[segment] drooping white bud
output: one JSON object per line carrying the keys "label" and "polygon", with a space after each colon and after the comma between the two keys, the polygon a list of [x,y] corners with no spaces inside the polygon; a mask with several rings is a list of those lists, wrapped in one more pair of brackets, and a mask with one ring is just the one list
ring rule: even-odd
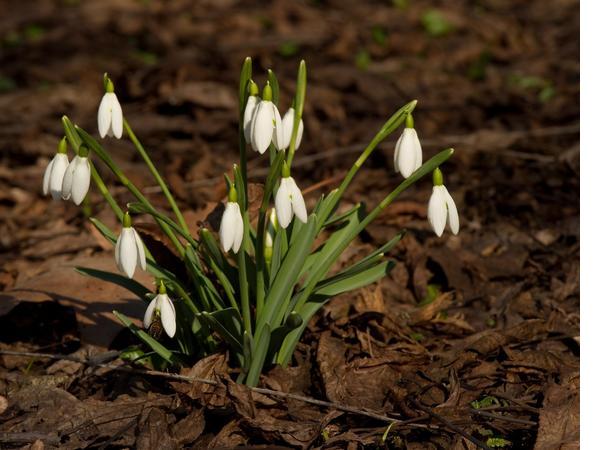
{"label": "drooping white bud", "polygon": [[395,147],[394,158],[394,167],[396,172],[400,172],[405,178],[407,178],[422,165],[422,150],[416,130],[413,128],[405,128],[397,142]]}
{"label": "drooping white bud", "polygon": [[[294,108],[289,108],[282,120],[283,136],[283,148],[287,148],[290,146],[294,120],[295,110]],[[295,149],[299,149],[302,138],[304,127],[302,118],[298,126],[297,134],[296,139]]]}
{"label": "drooping white bud", "polygon": [[123,115],[121,106],[115,93],[113,92],[106,92],[101,100],[98,111],[98,129],[100,135],[103,139],[106,135],[120,139],[122,137],[123,127]]}
{"label": "drooping white bud", "polygon": [[244,224],[239,205],[236,201],[230,201],[226,203],[219,230],[219,236],[225,253],[231,249],[236,254],[239,250],[243,239],[244,229]]}
{"label": "drooping white bud", "polygon": [[91,170],[88,158],[78,155],[70,162],[65,171],[62,182],[61,195],[64,200],[68,200],[70,199],[77,205],[81,204],[89,189],[91,178]]}
{"label": "drooping white bud", "polygon": [[458,212],[454,201],[444,185],[441,171],[437,167],[433,174],[434,184],[432,194],[429,201],[428,208],[428,219],[432,228],[438,237],[442,235],[447,223],[448,223],[453,234],[458,234],[460,226]]}
{"label": "drooping white bud", "polygon": [[62,196],[62,186],[65,173],[69,165],[68,155],[61,153],[57,153],[48,165],[45,171],[43,181],[43,191],[44,195],[51,193],[53,200],[60,200]]}
{"label": "drooping white bud", "polygon": [[287,177],[282,177],[279,187],[276,194],[275,201],[276,211],[278,223],[282,228],[286,228],[291,222],[294,214],[301,221],[306,224],[307,220],[307,213],[305,203],[301,192],[291,175]]}
{"label": "drooping white bud", "polygon": [[121,233],[118,238],[115,248],[115,258],[118,269],[132,279],[137,265],[143,270],[146,270],[146,258],[143,243],[138,233],[130,224],[130,220],[125,218],[123,227]]}
{"label": "drooping white bud", "polygon": [[159,316],[164,330],[168,336],[172,338],[175,334],[176,330],[176,314],[174,305],[172,301],[166,293],[159,293],[150,303],[147,308],[144,317],[143,324],[146,329],[149,329],[156,316]]}

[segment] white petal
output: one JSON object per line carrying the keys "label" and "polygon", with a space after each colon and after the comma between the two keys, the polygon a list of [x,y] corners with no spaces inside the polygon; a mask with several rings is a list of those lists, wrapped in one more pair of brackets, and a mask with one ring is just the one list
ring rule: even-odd
{"label": "white petal", "polygon": [[[293,129],[294,116],[295,112],[294,108],[289,108],[282,120],[283,138],[283,144],[284,148],[288,148],[290,146]],[[299,123],[296,140],[295,148],[299,149],[302,138],[304,126],[302,118]]]}
{"label": "white petal", "polygon": [[158,294],[158,305],[160,312],[161,321],[164,329],[167,335],[172,338],[175,334],[176,330],[176,314],[174,306],[170,298],[165,294]]}
{"label": "white petal", "polygon": [[72,188],[71,190],[73,202],[77,205],[81,204],[89,189],[91,177],[91,171],[88,159],[86,158],[77,156],[78,161],[73,174]]}
{"label": "white petal", "polygon": [[446,201],[448,212],[448,220],[450,228],[453,234],[458,234],[460,228],[459,223],[459,217],[456,205],[453,199],[444,185],[445,202]]}
{"label": "white petal", "polygon": [[143,243],[139,235],[136,230],[132,228],[133,230],[133,234],[135,239],[137,251],[138,263],[140,267],[142,270],[146,270],[146,259],[144,247]]}
{"label": "white petal", "polygon": [[241,246],[244,234],[244,223],[238,203],[234,203],[235,207],[235,232],[234,239],[232,247],[234,253],[238,253]]}
{"label": "white petal", "polygon": [[280,114],[275,104],[271,103],[273,112],[273,123],[274,127],[272,133],[272,141],[275,146],[279,151],[285,149],[282,122]]}
{"label": "white petal", "polygon": [[65,172],[62,185],[61,194],[63,199],[66,200],[70,199],[71,195],[73,180],[74,173],[78,160],[78,156],[76,156],[70,163]]}
{"label": "white petal", "polygon": [[397,141],[395,145],[394,156],[393,158],[394,162],[394,168],[395,172],[400,172],[400,159],[399,157],[400,149],[403,137],[403,133]]}
{"label": "white petal", "polygon": [[291,200],[294,214],[304,223],[308,222],[307,221],[307,213],[305,203],[301,191],[296,184],[294,180],[290,176],[290,180],[292,180],[293,186],[290,184]]}
{"label": "white petal", "polygon": [[292,217],[292,207],[290,195],[287,181],[290,178],[282,178],[279,188],[277,191],[275,199],[275,205],[277,217],[278,222],[281,227],[285,229],[290,224]]}
{"label": "white petal", "polygon": [[[235,208],[236,203],[232,202],[227,202],[222,218],[219,231],[219,235],[221,243],[225,252],[229,251],[232,247],[235,239],[235,229],[236,225]],[[238,210],[239,212],[239,205]]]}
{"label": "white petal", "polygon": [[272,139],[273,131],[273,109],[270,105],[273,103],[269,101],[261,101],[258,105],[252,125],[251,142],[253,149],[262,154],[267,150]]}
{"label": "white petal", "polygon": [[244,133],[245,138],[246,142],[251,142],[251,134],[254,115],[256,111],[256,107],[258,103],[258,96],[249,96],[244,113],[243,123]]}
{"label": "white petal", "polygon": [[120,263],[120,246],[122,238],[123,233],[120,233],[115,246],[115,261],[117,266],[120,271],[124,272]]}
{"label": "white petal", "polygon": [[399,148],[397,157],[399,170],[406,179],[408,177],[422,164],[418,162],[422,160],[422,151],[418,137],[414,128],[405,128],[399,141]]}
{"label": "white petal", "polygon": [[137,263],[137,248],[134,234],[131,226],[126,228],[123,228],[121,236],[120,251],[119,257],[122,268],[124,272],[129,278],[133,277]]}
{"label": "white petal", "polygon": [[44,173],[43,180],[43,194],[46,195],[49,193],[50,189],[50,176],[52,168],[55,162],[56,157],[54,157],[49,163]]}
{"label": "white petal", "polygon": [[50,187],[50,191],[54,200],[60,200],[62,193],[62,186],[65,173],[69,165],[69,161],[67,155],[59,153],[54,158],[54,163],[51,170],[49,183]]}
{"label": "white petal", "polygon": [[123,126],[123,115],[121,106],[116,95],[117,94],[112,93],[111,108],[111,127],[109,128],[114,136],[118,139],[122,138]]}
{"label": "white petal", "polygon": [[103,138],[105,137],[110,127],[111,123],[111,104],[112,102],[111,98],[110,93],[105,93],[100,103],[98,111],[98,128],[100,136]]}
{"label": "white petal", "polygon": [[428,204],[428,218],[431,226],[438,237],[442,235],[446,223],[447,213],[446,201],[442,187],[443,186],[434,186],[433,191]]}
{"label": "white petal", "polygon": [[159,296],[158,295],[154,297],[154,298],[149,304],[145,312],[144,318],[143,320],[143,324],[146,329],[149,328],[152,322],[154,310],[155,310],[157,302],[157,300]]}

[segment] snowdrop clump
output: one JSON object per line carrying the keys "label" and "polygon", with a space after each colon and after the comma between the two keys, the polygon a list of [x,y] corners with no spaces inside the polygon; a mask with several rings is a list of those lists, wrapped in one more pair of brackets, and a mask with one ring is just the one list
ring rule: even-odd
{"label": "snowdrop clump", "polygon": [[[148,303],[140,327],[130,318],[115,310],[115,314],[139,339],[138,356],[151,355],[172,366],[193,365],[197,359],[215,350],[218,341],[228,347],[232,365],[238,366],[238,381],[255,387],[263,370],[276,364],[284,366],[292,362],[295,349],[309,320],[331,297],[374,283],[389,273],[394,263],[383,256],[404,236],[401,230],[389,241],[356,263],[333,271],[337,259],[370,223],[405,190],[429,173],[433,173],[433,190],[428,207],[428,219],[435,233],[440,237],[447,224],[455,235],[460,230],[456,205],[443,183],[440,167],[452,154],[452,149],[443,150],[424,162],[422,149],[414,125],[413,113],[417,102],[412,101],[399,108],[377,131],[336,188],[306,202],[298,170],[294,173],[294,157],[304,136],[303,111],[307,88],[306,66],[303,60],[299,65],[295,92],[282,119],[279,109],[281,97],[278,80],[272,71],[267,71],[262,91],[252,77],[252,60],[248,57],[242,66],[239,89],[239,161],[226,176],[227,197],[218,230],[203,226],[198,230],[191,230],[166,182],[126,120],[111,78],[104,76],[104,93],[98,107],[98,133],[101,139],[107,136],[127,139],[146,165],[149,173],[160,188],[170,211],[155,206],[118,165],[107,148],[98,139],[63,116],[64,137],[45,171],[42,184],[43,193],[84,205],[90,221],[114,248],[117,273],[109,273],[90,268],[78,267],[80,273],[118,284]],[[370,212],[363,203],[340,212],[342,197],[358,172],[375,149],[402,126],[392,159],[394,169],[406,179],[394,181],[396,185]],[[133,217],[143,216],[155,222],[173,254],[166,259],[147,236],[145,244],[133,225]],[[262,198],[251,208],[248,190],[255,181],[247,170],[249,157],[264,166],[267,175],[262,184]],[[103,205],[87,195],[92,182],[121,225],[118,234],[92,214]],[[96,164],[103,164],[134,200],[127,203],[113,196]],[[133,279],[137,268],[154,278],[154,286],[150,287]],[[73,151],[73,159],[69,161],[68,146]],[[104,140],[108,148],[112,140]]]}

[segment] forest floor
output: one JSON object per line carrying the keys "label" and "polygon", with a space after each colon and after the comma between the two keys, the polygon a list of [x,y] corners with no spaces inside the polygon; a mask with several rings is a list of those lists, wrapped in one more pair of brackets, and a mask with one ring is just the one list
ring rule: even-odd
{"label": "forest floor", "polygon": [[[367,2],[352,0],[286,2],[85,0],[39,0],[34,2],[5,0],[0,18],[0,404],[0,448],[136,448],[140,449],[267,448],[455,448],[576,449],[579,441],[579,3],[574,0],[409,1]],[[226,195],[222,176],[237,159],[237,77],[244,57],[253,56],[257,82],[265,82],[259,71],[272,67],[281,82],[283,111],[289,106],[299,59],[307,60],[308,78],[304,138],[293,169],[310,207],[337,182],[387,117],[406,102],[419,99],[414,118],[426,158],[452,145],[457,152],[445,166],[445,183],[459,206],[461,233],[437,238],[429,228],[425,211],[432,184],[423,180],[393,203],[341,258],[340,266],[380,246],[403,228],[408,232],[389,256],[397,263],[391,274],[376,285],[334,299],[311,321],[290,368],[274,368],[262,378],[262,387],[330,402],[337,406],[321,406],[297,399],[254,393],[231,382],[225,353],[217,353],[181,374],[213,380],[211,385],[95,366],[99,362],[123,364],[107,357],[135,341],[112,316],[114,308],[134,318],[142,317],[145,305],[120,288],[76,274],[75,265],[114,270],[112,251],[73,203],[51,201],[41,195],[42,174],[62,135],[60,118],[64,113],[86,129],[94,131],[104,72],[112,74],[126,117],[166,177],[194,230]],[[400,181],[391,164],[395,136],[379,147],[350,187],[342,208],[362,201],[371,208]],[[109,141],[110,151],[135,182],[160,205],[165,202],[128,141]],[[91,190],[91,212],[117,231],[118,225],[98,192]],[[259,181],[264,162],[253,153],[249,161],[250,179]],[[369,410],[395,420],[394,425],[347,409]],[[111,189],[121,205],[131,200],[124,189]],[[49,353],[58,359],[35,357],[10,352]],[[150,223],[141,226],[147,240],[156,235]]]}

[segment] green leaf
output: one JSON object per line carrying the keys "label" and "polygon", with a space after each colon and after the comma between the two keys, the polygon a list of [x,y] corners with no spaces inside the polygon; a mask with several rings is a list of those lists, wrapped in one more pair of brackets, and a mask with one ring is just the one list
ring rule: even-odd
{"label": "green leaf", "polygon": [[269,349],[265,361],[273,361],[273,359],[279,350],[286,336],[292,331],[302,326],[303,322],[302,317],[297,312],[292,312],[283,325],[277,328],[271,333],[271,337],[269,345]]}
{"label": "green leaf", "polygon": [[75,270],[81,274],[84,275],[100,279],[120,286],[128,290],[143,300],[147,302],[147,294],[152,292],[144,286],[138,282],[122,275],[91,268],[79,267],[75,267]]}
{"label": "green leaf", "polygon": [[278,81],[276,76],[274,72],[270,69],[268,71],[268,77],[267,77],[272,90],[272,102],[277,106],[278,106],[279,98],[279,94],[280,90]]}
{"label": "green leaf", "polygon": [[329,298],[339,294],[360,288],[370,284],[378,280],[386,275],[390,272],[394,265],[393,261],[384,261],[372,267],[360,272],[354,274],[334,277],[324,280],[316,286],[314,292],[309,298],[319,299],[320,297]]}
{"label": "green leaf", "polygon": [[249,80],[252,78],[252,59],[248,56],[244,61],[241,71],[240,75],[239,94],[239,106],[240,114],[243,114],[246,103],[248,96],[248,88],[247,88]]}
{"label": "green leaf", "polygon": [[82,141],[74,126],[70,120],[67,116],[63,116],[62,121],[65,134],[71,146],[77,155],[78,150],[81,145]]}
{"label": "green leaf", "polygon": [[142,214],[148,214],[162,221],[194,246],[197,247],[198,243],[193,239],[191,235],[182,228],[173,220],[165,214],[161,213],[154,209],[149,207],[141,202],[131,202],[127,204],[129,212],[133,213]]}
{"label": "green leaf", "polygon": [[117,311],[113,311],[113,314],[127,327],[132,331],[132,333],[149,346],[161,357],[171,364],[174,364],[178,361],[175,355],[160,343],[144,331],[138,327],[126,316]]}
{"label": "green leaf", "polygon": [[290,248],[284,258],[265,299],[265,307],[261,316],[257,318],[257,330],[259,333],[263,325],[268,324],[274,325],[271,321],[281,315],[286,309],[288,300],[295,284],[299,276],[305,260],[311,249],[311,245],[314,238],[316,223],[316,216],[312,213],[309,217],[308,222],[295,242]]}
{"label": "green leaf", "polygon": [[260,334],[252,348],[252,352],[251,359],[245,384],[251,387],[255,387],[258,383],[265,361],[269,347],[269,343],[271,334],[269,325],[265,324]]}
{"label": "green leaf", "polygon": [[347,211],[339,214],[332,217],[323,224],[323,228],[338,225],[342,222],[346,221],[353,213],[361,208],[361,204],[359,203],[354,206]]}
{"label": "green leaf", "polygon": [[227,308],[222,310],[211,313],[205,312],[201,313],[202,316],[221,338],[231,345],[236,352],[243,353],[243,347],[242,320],[238,311],[233,308]]}

